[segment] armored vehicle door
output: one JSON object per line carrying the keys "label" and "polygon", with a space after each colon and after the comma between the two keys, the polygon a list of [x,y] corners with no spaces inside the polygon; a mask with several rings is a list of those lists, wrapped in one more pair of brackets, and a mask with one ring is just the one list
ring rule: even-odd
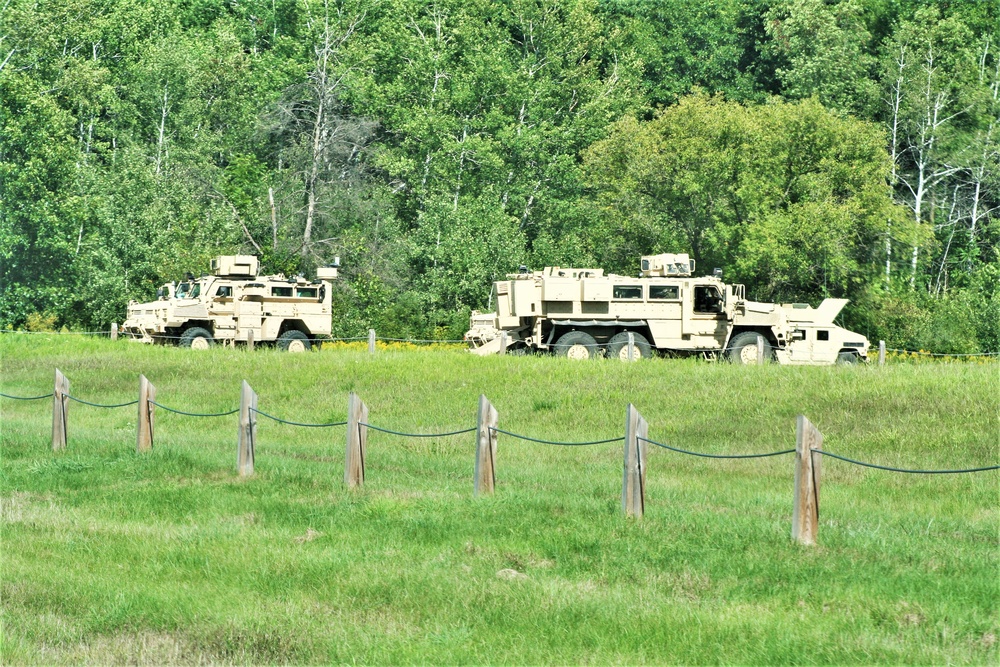
{"label": "armored vehicle door", "polygon": [[237,323],[236,339],[241,340],[247,340],[249,331],[253,329],[255,340],[259,341],[263,340],[261,333],[263,311],[262,296],[264,292],[263,284],[250,284],[241,289],[234,300],[234,313]]}
{"label": "armored vehicle door", "polygon": [[791,334],[791,339],[788,344],[789,363],[809,363],[812,359],[813,342],[812,338],[815,334],[814,330],[810,330],[805,328],[795,328]]}
{"label": "armored vehicle door", "polygon": [[236,328],[234,297],[234,285],[216,282],[207,287],[208,293],[208,313],[213,322],[217,337],[231,337],[231,333],[227,336],[224,332],[232,332]]}
{"label": "armored vehicle door", "polygon": [[683,310],[681,285],[676,283],[655,282],[648,285],[647,292],[646,319],[652,336],[656,346],[662,348],[681,348],[682,334]]}
{"label": "armored vehicle door", "polygon": [[728,323],[724,305],[724,298],[717,284],[698,284],[685,285],[684,296],[685,319],[683,332],[686,339],[690,341],[693,348],[700,349],[717,349],[723,345],[728,332]]}

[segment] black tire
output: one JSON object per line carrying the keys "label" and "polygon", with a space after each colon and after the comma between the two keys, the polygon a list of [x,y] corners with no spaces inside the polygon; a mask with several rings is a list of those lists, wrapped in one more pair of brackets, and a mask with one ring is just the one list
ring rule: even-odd
{"label": "black tire", "polygon": [[280,335],[277,340],[277,345],[279,349],[292,352],[304,352],[311,349],[311,342],[307,335],[297,330],[289,330]]}
{"label": "black tire", "polygon": [[595,339],[590,335],[585,332],[579,331],[572,331],[563,335],[555,344],[554,349],[556,355],[576,360],[592,360],[597,358],[599,349]]}
{"label": "black tire", "polygon": [[853,352],[842,351],[838,355],[836,362],[839,365],[853,365],[859,363],[860,359],[858,355]]}
{"label": "black tire", "polygon": [[522,343],[508,348],[506,354],[514,356],[527,356],[532,354],[532,349],[528,347]]}
{"label": "black tire", "polygon": [[[622,361],[628,361],[628,342],[629,332],[620,332],[611,338],[608,344],[608,356],[613,359],[618,359]],[[637,361],[645,359],[650,359],[652,355],[652,349],[647,339],[642,335],[638,333],[632,332],[633,340],[633,361]]]}
{"label": "black tire", "polygon": [[730,361],[742,365],[756,365],[757,361],[757,353],[756,349],[758,336],[763,340],[765,363],[770,363],[773,353],[772,346],[765,337],[754,332],[743,332],[731,339],[727,355]]}
{"label": "black tire", "polygon": [[181,335],[177,343],[179,347],[198,349],[206,349],[214,344],[214,339],[209,331],[201,327],[192,327],[185,330]]}

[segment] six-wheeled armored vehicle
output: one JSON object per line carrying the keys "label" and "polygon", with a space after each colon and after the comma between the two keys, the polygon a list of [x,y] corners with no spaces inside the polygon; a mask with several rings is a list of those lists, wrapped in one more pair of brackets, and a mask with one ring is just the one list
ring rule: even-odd
{"label": "six-wheeled armored vehicle", "polygon": [[806,304],[774,304],[747,300],[744,285],[724,283],[717,269],[712,276],[693,277],[695,262],[686,254],[660,254],[641,257],[639,277],[606,275],[602,269],[547,268],[536,272],[521,271],[493,284],[496,312],[483,314],[474,311],[466,337],[477,354],[492,354],[504,349],[514,352],[551,351],[558,355],[582,359],[607,356],[625,359],[647,358],[654,352],[725,357],[743,364],[756,363],[762,350],[764,360],[787,364],[828,364],[867,361],[870,341],[833,323],[848,299],[825,299],[816,309]]}

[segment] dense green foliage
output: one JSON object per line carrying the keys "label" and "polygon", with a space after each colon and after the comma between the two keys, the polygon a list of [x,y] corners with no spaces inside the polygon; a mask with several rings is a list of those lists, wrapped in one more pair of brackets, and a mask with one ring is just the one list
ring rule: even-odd
{"label": "dense green foliage", "polygon": [[[622,446],[556,447],[499,436],[496,495],[472,498],[474,433],[418,440],[369,431],[365,486],[353,492],[343,487],[344,428],[308,429],[259,418],[254,478],[242,480],[235,473],[236,416],[196,419],[156,409],[154,450],[135,454],[136,407],[103,409],[70,402],[68,450],[51,452],[51,401],[0,401],[0,502],[4,546],[0,569],[0,660],[4,665],[111,664],[996,664],[998,655],[998,472],[926,476],[891,473],[823,459],[819,545],[806,549],[790,540],[794,460],[789,456],[750,460],[706,460],[651,447],[648,458],[646,515],[640,522],[621,517]],[[344,420],[349,390],[358,392],[370,408],[370,424],[405,432],[436,433],[474,426],[479,393],[492,399],[505,430],[553,440],[581,441],[622,436],[626,402],[633,402],[649,421],[652,440],[715,454],[767,452],[794,447],[795,416],[803,412],[824,432],[824,450],[880,464],[912,468],[974,467],[998,463],[997,362],[856,367],[748,367],[680,360],[579,364],[546,357],[475,357],[461,351],[364,352],[337,348],[306,355],[215,348],[204,353],[57,335],[2,335],[3,393],[34,397],[51,390],[54,366],[70,377],[72,395],[97,404],[134,401],[140,371],[156,385],[158,403],[182,410],[217,413],[236,407],[243,378],[259,393],[260,411],[307,424]]]}
{"label": "dense green foliage", "polygon": [[214,253],[257,253],[269,271],[305,272],[340,255],[345,268],[337,299],[336,331],[354,335],[372,326],[388,335],[454,336],[464,331],[468,309],[487,307],[490,282],[521,265],[596,265],[621,273],[634,273],[639,253],[690,251],[706,270],[717,265],[755,297],[814,301],[826,295],[852,298],[846,323],[893,345],[957,352],[1000,351],[1000,29],[1000,10],[995,2],[910,0],[507,0],[503,2],[440,0],[67,0],[49,3],[12,0],[0,8],[0,326],[23,328],[30,316],[77,328],[103,328],[122,317],[128,298],[149,299],[156,286],[187,271],[202,272]]}

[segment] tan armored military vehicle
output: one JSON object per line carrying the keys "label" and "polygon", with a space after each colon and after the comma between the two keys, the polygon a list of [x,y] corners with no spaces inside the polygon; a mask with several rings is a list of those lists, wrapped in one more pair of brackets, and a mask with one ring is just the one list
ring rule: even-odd
{"label": "tan armored military vehicle", "polygon": [[649,358],[655,352],[723,356],[742,364],[757,363],[759,344],[765,360],[786,364],[817,364],[852,363],[868,359],[869,340],[832,323],[848,299],[825,299],[817,309],[805,304],[772,304],[747,300],[744,285],[723,283],[720,274],[694,278],[694,262],[685,254],[661,254],[641,257],[640,277],[605,275],[602,269],[547,268],[542,271],[517,273],[493,285],[497,312],[482,314],[474,311],[466,337],[477,354],[498,353],[504,343],[511,352],[548,350],[572,358],[587,359],[602,355],[623,359]]}
{"label": "tan armored military vehicle", "polygon": [[123,332],[139,342],[173,344],[202,350],[217,342],[227,344],[246,343],[251,335],[256,343],[274,342],[281,349],[295,352],[308,350],[317,336],[330,335],[332,326],[331,298],[332,290],[329,280],[337,277],[339,261],[317,270],[317,280],[309,281],[301,277],[287,278],[283,275],[258,276],[258,259],[253,256],[219,256],[211,261],[211,275],[164,285],[158,291],[156,301],[145,303],[129,302],[128,316],[122,327]]}

